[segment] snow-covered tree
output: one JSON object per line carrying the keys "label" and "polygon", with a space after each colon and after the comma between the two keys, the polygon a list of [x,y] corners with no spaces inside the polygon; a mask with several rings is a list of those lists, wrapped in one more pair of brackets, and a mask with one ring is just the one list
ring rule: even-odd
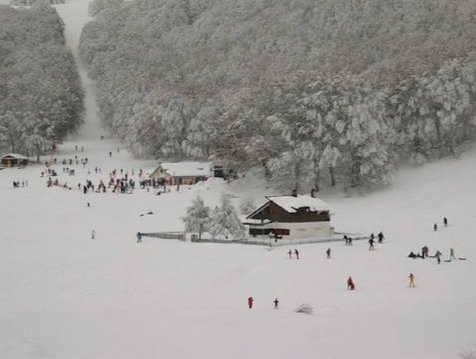
{"label": "snow-covered tree", "polygon": [[183,219],[185,226],[185,230],[189,232],[194,232],[198,233],[198,239],[200,240],[203,232],[207,230],[210,217],[210,208],[205,205],[203,200],[199,195],[192,201],[192,205],[187,208],[186,216]]}
{"label": "snow-covered tree", "polygon": [[112,7],[117,7],[121,5],[123,1],[124,0],[94,0],[88,3],[88,11],[90,15],[90,16],[94,17],[95,16],[103,10],[105,9],[109,9]]}
{"label": "snow-covered tree", "polygon": [[230,236],[236,239],[243,239],[245,236],[245,227],[240,220],[233,205],[227,195],[223,194],[220,202],[220,206],[215,207],[210,217],[209,227],[209,231],[214,238],[220,236],[227,238]]}
{"label": "snow-covered tree", "polygon": [[255,210],[256,209],[254,199],[249,197],[247,198],[243,198],[239,205],[240,213],[243,215],[247,215],[251,213],[251,211]]}
{"label": "snow-covered tree", "polygon": [[0,55],[0,74],[3,82],[0,88],[0,136],[4,141],[0,146],[6,146],[29,155],[41,155],[53,144],[63,140],[70,133],[75,131],[82,122],[84,93],[81,88],[78,71],[71,52],[65,47],[64,24],[54,8],[46,0],[37,1],[29,8],[20,8],[0,7],[0,32],[1,36]]}
{"label": "snow-covered tree", "polygon": [[471,15],[476,11],[474,0],[422,0],[418,1],[338,0],[274,0],[177,0],[149,1],[95,0],[90,6],[95,18],[84,27],[80,43],[80,52],[97,84],[100,115],[104,124],[136,154],[158,156],[171,159],[194,158],[213,158],[240,170],[262,165],[269,180],[286,180],[283,186],[302,188],[340,184],[347,188],[378,186],[390,181],[397,159],[422,161],[457,152],[460,145],[476,137],[474,127],[474,55],[476,51],[476,23]]}
{"label": "snow-covered tree", "polygon": [[212,154],[212,147],[215,141],[217,131],[215,125],[218,115],[218,110],[211,104],[207,106],[201,106],[199,112],[192,118],[188,127],[188,133],[186,138],[182,143],[182,147],[185,155],[192,159],[209,159]]}

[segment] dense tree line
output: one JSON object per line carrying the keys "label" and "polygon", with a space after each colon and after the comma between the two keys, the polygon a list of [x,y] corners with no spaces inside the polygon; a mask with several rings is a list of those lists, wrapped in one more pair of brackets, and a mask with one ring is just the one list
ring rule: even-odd
{"label": "dense tree line", "polygon": [[473,0],[382,1],[378,0],[132,0],[94,0],[89,8],[94,19],[86,25],[81,36],[80,51],[98,85],[98,99],[102,121],[138,155],[152,155],[166,159],[218,159],[240,170],[262,165],[268,177],[294,188],[305,189],[340,184],[347,188],[363,189],[389,183],[399,161],[408,160],[418,163],[449,155],[457,155],[462,145],[475,138],[476,4]]}
{"label": "dense tree line", "polygon": [[44,1],[37,1],[29,8],[14,8],[7,6],[0,6],[0,84],[0,149],[13,152],[19,152],[32,156],[38,156],[46,151],[55,143],[62,141],[69,132],[76,130],[82,121],[83,103],[83,92],[80,85],[79,73],[71,53],[65,45],[64,34],[64,24],[54,8]]}
{"label": "dense tree line", "polygon": [[[33,5],[36,1],[45,1],[43,0],[10,0],[10,5],[17,6],[29,6]],[[65,2],[65,0],[46,0],[51,4],[64,4]]]}

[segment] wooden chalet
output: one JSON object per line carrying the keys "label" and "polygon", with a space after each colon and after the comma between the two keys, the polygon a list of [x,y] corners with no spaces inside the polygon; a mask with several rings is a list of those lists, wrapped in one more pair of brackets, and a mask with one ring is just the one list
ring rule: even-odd
{"label": "wooden chalet", "polygon": [[249,227],[249,237],[258,237],[262,236],[291,239],[308,238],[325,238],[330,237],[333,233],[333,229],[330,224],[330,207],[323,201],[318,198],[310,196],[266,196],[267,202],[247,216],[244,224]]}
{"label": "wooden chalet", "polygon": [[211,165],[207,162],[179,162],[175,163],[160,163],[154,171],[150,174],[149,178],[163,183],[169,185],[176,185],[180,184],[187,185],[192,185],[198,182],[203,181],[212,176]]}
{"label": "wooden chalet", "polygon": [[20,166],[22,167],[27,165],[29,161],[29,158],[23,155],[14,153],[9,153],[0,157],[0,165],[5,167],[9,167]]}

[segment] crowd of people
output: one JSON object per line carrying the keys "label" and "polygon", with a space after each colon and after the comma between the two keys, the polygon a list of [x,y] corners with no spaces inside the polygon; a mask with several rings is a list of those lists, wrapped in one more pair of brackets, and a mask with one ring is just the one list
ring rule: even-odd
{"label": "crowd of people", "polygon": [[[76,156],[69,158],[64,158],[61,160],[62,168],[62,173],[69,176],[84,175],[84,173],[78,173],[79,169],[87,170],[86,180],[77,183],[77,189],[83,191],[84,194],[90,193],[105,193],[109,191],[115,193],[129,194],[133,192],[136,187],[136,181],[139,181],[141,188],[147,188],[151,186],[155,188],[159,186],[158,181],[152,181],[144,177],[144,172],[141,168],[138,172],[137,178],[134,177],[135,173],[134,169],[127,171],[123,169],[114,169],[110,172],[107,180],[103,179],[97,179],[98,175],[101,175],[103,171],[101,167],[96,166],[92,167],[87,167],[91,163],[87,157],[80,157]],[[46,167],[41,173],[41,177],[47,177],[47,187],[58,186],[69,189],[74,188],[69,185],[67,181],[60,181],[58,174],[54,166],[61,163],[55,156],[45,163]],[[79,151],[84,152],[84,146],[75,145],[75,152]],[[94,183],[92,179],[93,171],[96,182]]]}
{"label": "crowd of people", "polygon": [[[92,172],[90,168],[87,169],[87,177],[83,183],[78,182],[77,189],[83,191],[84,194],[91,193],[104,193],[109,192],[113,193],[130,194],[137,188],[136,183],[138,182],[141,189],[146,189],[148,192],[152,190],[159,195],[170,191],[170,186],[168,186],[165,180],[151,179],[145,176],[143,169],[127,171],[121,168],[112,170],[109,174],[107,180],[101,179],[97,179],[98,175],[102,174],[102,168],[95,166]],[[60,182],[58,178],[58,174],[51,164],[47,163],[46,169],[40,173],[42,177],[48,177],[47,182],[47,187],[58,186],[70,189],[72,188],[67,181]],[[69,176],[74,176],[79,174],[78,169],[74,164],[82,164],[84,168],[88,162],[88,158],[81,158],[77,160],[69,159],[68,162],[65,158],[62,163],[67,165],[62,167],[62,173]],[[91,179],[93,171],[96,178],[96,182]],[[73,166],[67,166],[68,163]]]}
{"label": "crowd of people", "polygon": [[[408,257],[414,259],[419,258],[423,259],[428,258],[436,258],[437,263],[441,265],[442,259],[442,252],[437,249],[433,255],[429,255],[429,249],[427,245],[426,245],[421,248],[421,252],[410,251]],[[449,258],[444,262],[450,262],[458,259],[463,260],[466,258],[462,257],[456,258],[455,252],[453,248],[449,248]],[[448,227],[448,220],[445,216],[442,221],[444,227]],[[436,231],[438,230],[438,224],[435,222],[433,226],[433,230]]]}
{"label": "crowd of people", "polygon": [[[436,258],[438,264],[442,263],[441,262],[442,253],[437,249],[434,255],[429,255],[429,249],[426,245],[422,247],[421,252],[416,254],[412,251],[408,257],[413,258],[420,258],[424,259],[429,257]],[[381,230],[376,236],[372,232],[368,238],[369,250],[372,251],[375,249],[375,242],[380,244],[383,243],[385,236]],[[416,277],[414,273],[409,273],[408,278],[408,288],[416,288]],[[351,291],[356,290],[356,285],[351,275],[346,280],[347,290]],[[449,258],[445,262],[450,262],[453,260],[464,260],[467,258],[461,257],[456,257],[454,249],[450,247],[449,254]],[[287,253],[289,259],[293,259],[293,254],[296,259],[300,258],[298,249],[288,249]],[[345,245],[352,245],[352,238],[346,234],[342,237]],[[248,306],[251,310],[253,307],[254,299],[251,295],[248,299]],[[326,252],[326,258],[330,260],[332,251],[331,248],[327,248]],[[448,221],[447,217],[443,217],[443,226],[448,227]],[[278,309],[278,301],[276,297],[275,302],[275,308]]]}
{"label": "crowd of people", "polygon": [[[101,193],[105,193],[109,191],[113,193],[131,193],[136,187],[136,179],[139,183],[140,188],[149,190],[152,189],[158,190],[158,194],[167,192],[167,184],[162,180],[155,180],[144,176],[144,171],[140,168],[136,173],[134,170],[126,171],[123,168],[110,171],[108,181],[104,182],[102,178],[95,184],[90,178],[92,172],[89,167],[87,170],[87,178],[84,183],[78,183],[77,188],[85,194],[89,192]],[[63,166],[62,173],[70,176],[74,176],[79,168],[86,169],[90,162],[87,157],[78,158],[77,155],[72,158],[64,158],[61,162]],[[47,183],[49,187],[59,184],[58,178],[52,179],[52,177],[56,177],[57,173],[53,166],[59,162],[55,157],[47,166],[45,170],[41,172],[41,176],[48,177]],[[421,252],[414,253],[412,250],[408,256],[410,258],[436,258],[437,263],[440,264],[442,260],[442,253],[438,250],[434,251],[434,255],[430,255],[428,246],[426,245],[421,248]],[[385,237],[382,231],[379,231],[377,235],[371,233],[368,237],[368,247],[369,251],[374,251],[376,243],[382,244]],[[288,249],[287,254],[289,259],[300,259],[300,253],[298,249]],[[347,290],[352,291],[356,290],[356,285],[352,276],[348,276],[346,283]],[[409,283],[408,285],[411,289],[416,287],[415,273],[409,273],[408,277]],[[346,246],[352,246],[354,238],[346,234],[342,238]],[[12,185],[16,188],[21,187],[28,187],[28,180],[24,181],[14,181]],[[449,252],[448,262],[454,260],[466,258],[456,257],[454,249],[450,247]],[[253,309],[254,298],[250,295],[247,299],[249,309]],[[94,169],[95,178],[102,174],[102,168],[95,166]],[[328,247],[325,253],[327,259],[331,259],[332,249]],[[141,243],[143,234],[138,231],[136,237],[137,243]],[[278,309],[279,303],[278,297],[272,301],[275,309]],[[443,228],[448,226],[448,220],[445,216],[442,221]],[[433,223],[433,231],[438,231],[438,222]],[[91,239],[96,239],[96,233],[94,229],[91,232]],[[84,152],[84,147],[75,146],[75,150]],[[63,187],[71,189],[64,181]],[[112,151],[109,151],[109,157],[112,157]],[[273,233],[275,239],[278,235]],[[91,203],[87,202],[89,207]]]}
{"label": "crowd of people", "polygon": [[28,187],[28,180],[16,180],[18,181],[13,181],[13,188],[21,188]]}

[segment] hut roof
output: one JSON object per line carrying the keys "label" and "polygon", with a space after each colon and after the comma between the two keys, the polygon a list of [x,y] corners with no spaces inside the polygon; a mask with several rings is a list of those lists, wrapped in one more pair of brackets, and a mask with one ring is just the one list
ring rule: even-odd
{"label": "hut roof", "polygon": [[296,213],[299,208],[303,208],[307,207],[312,211],[330,211],[330,206],[319,198],[312,197],[307,195],[301,196],[264,196],[269,200],[251,213],[245,218],[249,219],[259,212],[267,205],[271,202],[282,208],[289,213]]}
{"label": "hut roof", "polygon": [[268,196],[266,197],[268,200],[273,202],[285,210],[289,213],[296,213],[299,208],[308,207],[313,211],[323,211],[330,210],[329,205],[320,199],[306,195],[300,196]]}
{"label": "hut roof", "polygon": [[11,158],[14,159],[22,159],[26,160],[30,159],[26,156],[20,154],[14,153],[7,153],[9,154],[2,155],[0,158],[3,159]]}
{"label": "hut roof", "polygon": [[161,168],[169,175],[178,177],[191,176],[195,176],[199,177],[204,176],[210,176],[210,172],[211,164],[207,162],[195,162],[190,161],[186,162],[162,163],[152,172],[155,172]]}

